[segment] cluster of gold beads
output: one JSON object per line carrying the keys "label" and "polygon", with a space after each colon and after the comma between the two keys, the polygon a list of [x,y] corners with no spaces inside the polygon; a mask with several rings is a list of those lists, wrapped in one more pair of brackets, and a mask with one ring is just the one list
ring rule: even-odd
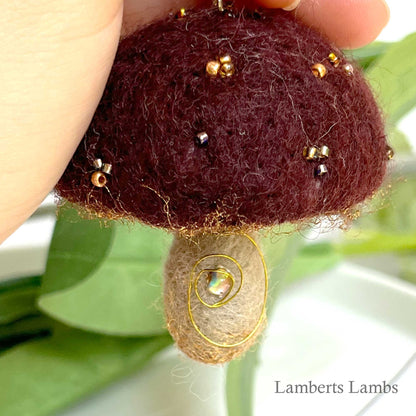
{"label": "cluster of gold beads", "polygon": [[328,158],[330,150],[329,149],[326,145],[324,145],[320,147],[314,146],[308,147],[304,147],[303,151],[303,155],[305,159],[309,161],[313,160],[322,159]]}
{"label": "cluster of gold beads", "polygon": [[94,166],[96,170],[91,176],[91,181],[94,186],[101,188],[105,186],[107,182],[107,175],[111,174],[112,166],[112,165],[107,163],[103,163],[102,160],[98,158],[94,160],[93,165]]}
{"label": "cluster of gold beads", "polygon": [[[319,78],[323,78],[327,75],[328,71],[327,67],[322,63],[316,63],[311,66],[311,70],[315,77]],[[340,65],[341,61],[341,59],[333,52],[331,52],[328,56],[327,58],[331,65],[335,68],[336,68]],[[348,63],[342,66],[342,68],[345,74],[349,76],[353,75],[354,71],[354,69],[352,65]]]}
{"label": "cluster of gold beads", "polygon": [[209,61],[206,65],[206,72],[209,76],[213,77],[217,77],[219,74],[223,78],[231,77],[235,73],[235,68],[230,55],[220,56],[217,60]]}
{"label": "cluster of gold beads", "polygon": [[[303,157],[308,161],[314,161],[323,159],[327,159],[329,157],[330,149],[325,145],[320,146],[322,147],[314,146],[308,147],[304,147],[303,152]],[[325,164],[321,163],[315,170],[315,176],[322,176],[329,172]]]}

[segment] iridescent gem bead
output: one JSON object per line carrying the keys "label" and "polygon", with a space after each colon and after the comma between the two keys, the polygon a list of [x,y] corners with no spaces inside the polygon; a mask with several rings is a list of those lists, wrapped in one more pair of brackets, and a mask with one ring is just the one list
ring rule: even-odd
{"label": "iridescent gem bead", "polygon": [[223,268],[220,267],[214,270],[210,270],[207,274],[207,289],[210,293],[214,295],[223,297],[227,295],[230,291],[232,287],[233,281],[230,272]]}
{"label": "iridescent gem bead", "polygon": [[326,68],[323,64],[319,63],[317,63],[311,66],[311,70],[315,77],[319,78],[323,78],[327,73],[327,69]]}

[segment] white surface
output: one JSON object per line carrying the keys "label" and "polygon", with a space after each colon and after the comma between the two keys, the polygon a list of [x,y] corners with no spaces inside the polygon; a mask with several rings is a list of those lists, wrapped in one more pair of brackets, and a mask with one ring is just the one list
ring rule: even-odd
{"label": "white surface", "polygon": [[[22,267],[21,276],[28,273],[38,274],[42,273],[46,257],[45,247],[49,244],[51,233],[51,223],[46,220],[42,225],[32,225],[32,219],[29,219],[20,229],[0,246],[0,278],[11,277],[10,272],[12,268],[9,264],[14,264],[18,261],[17,267],[11,275],[19,275],[19,267]],[[416,4],[407,0],[387,0],[391,13],[390,21],[380,34],[377,40],[391,42],[399,40],[407,35],[416,31],[416,25],[413,11],[416,11]],[[398,125],[399,129],[403,131],[407,136],[413,147],[416,152],[416,109],[415,109],[401,120]],[[12,259],[8,258],[10,251],[4,252],[11,246],[26,245],[35,238],[33,246],[35,251],[41,249],[35,256],[27,261],[22,254]],[[49,205],[53,202],[53,198],[49,196],[45,201],[43,205]],[[24,265],[29,262],[36,266],[29,268]]]}
{"label": "white surface", "polygon": [[409,414],[413,416],[416,412],[415,405],[415,391],[416,369],[416,354],[414,354],[406,364],[403,369],[394,380],[401,388],[400,395],[405,398],[398,403],[397,398],[393,395],[380,395],[364,409],[362,413],[356,416],[380,416],[403,415]]}
{"label": "white surface", "polygon": [[388,42],[396,41],[415,31],[416,31],[415,14],[415,6],[414,2],[407,0],[385,0],[389,6],[391,14],[389,23],[383,30],[377,40]]}
{"label": "white surface", "polygon": [[[6,279],[16,277],[22,277],[43,274],[46,264],[48,249],[56,220],[55,215],[55,210],[52,196],[48,196],[42,204],[38,213],[36,213],[30,218],[13,234],[0,246],[0,281]],[[43,214],[39,213],[43,210]]]}
{"label": "white surface", "polygon": [[397,125],[398,129],[405,133],[412,148],[413,153],[415,153],[416,151],[416,128],[415,130],[416,122],[416,108],[410,112],[404,117],[401,119]]}
{"label": "white surface", "polygon": [[[262,345],[261,360],[257,375],[255,397],[256,405],[255,416],[355,416],[374,398],[375,394],[275,394],[275,379],[286,383],[305,383],[309,381],[326,384],[334,383],[347,385],[349,380],[355,380],[357,384],[366,383],[377,383],[392,380],[405,363],[416,351],[416,288],[399,280],[359,267],[345,264],[318,277],[306,280],[282,294],[274,314],[270,320],[266,338]],[[226,416],[224,389],[225,375],[224,368],[201,365],[183,357],[172,348],[157,357],[143,370],[134,376],[117,383],[58,416],[110,416],[114,415],[179,416]],[[397,380],[399,393],[381,396],[362,416],[414,416],[416,412],[415,396],[416,373],[414,364]]]}
{"label": "white surface", "polygon": [[[269,337],[264,346],[256,393],[258,415],[266,416],[280,414],[287,416],[309,415],[330,416],[354,416],[373,398],[373,394],[352,394],[348,392],[350,379],[357,385],[365,384],[376,384],[391,380],[402,366],[416,351],[416,288],[373,271],[350,265],[343,265],[318,278],[306,281],[281,297],[276,313],[269,326]],[[281,380],[281,385],[306,383],[310,380],[316,384],[332,384],[343,385],[344,394],[273,394],[275,387],[270,380]],[[416,381],[414,376],[409,385],[399,386],[399,393],[390,399],[398,406],[412,406],[413,411],[408,413],[394,413],[401,416],[416,414],[415,398],[407,396],[404,389],[414,388]]]}

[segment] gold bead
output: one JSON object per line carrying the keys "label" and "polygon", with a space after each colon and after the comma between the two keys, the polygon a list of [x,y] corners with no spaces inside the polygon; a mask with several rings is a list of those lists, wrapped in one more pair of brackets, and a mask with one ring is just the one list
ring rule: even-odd
{"label": "gold bead", "polygon": [[221,77],[225,78],[226,77],[230,77],[234,74],[235,70],[234,65],[231,61],[230,63],[225,63],[221,65],[220,70],[219,72]]}
{"label": "gold bead", "polygon": [[323,145],[319,150],[319,157],[322,158],[328,158],[330,150],[329,149],[326,145]]}
{"label": "gold bead", "polygon": [[304,147],[303,152],[303,157],[307,160],[316,160],[318,157],[319,149],[315,146],[311,146],[313,147]]}
{"label": "gold bead", "polygon": [[103,165],[103,163],[101,159],[98,158],[94,160],[93,165],[96,169],[100,169]]}
{"label": "gold bead", "polygon": [[181,8],[176,14],[175,16],[177,19],[182,18],[184,18],[186,15],[186,10],[185,8]]}
{"label": "gold bead", "polygon": [[111,174],[112,166],[111,164],[105,163],[104,163],[102,168],[102,172],[107,174]]}
{"label": "gold bead", "polygon": [[343,67],[344,72],[349,76],[353,75],[354,71],[354,69],[352,65],[350,64],[345,64]]}
{"label": "gold bead", "polygon": [[233,63],[232,62],[231,56],[227,55],[220,57],[219,60],[221,64],[229,63]]}
{"label": "gold bead", "polygon": [[328,57],[328,58],[331,63],[335,68],[339,66],[340,60],[340,58],[333,52],[331,52]]}
{"label": "gold bead", "polygon": [[322,164],[321,164],[316,168],[315,172],[316,176],[322,176],[328,173],[328,171],[326,165]]}
{"label": "gold bead", "polygon": [[386,151],[387,160],[391,160],[394,156],[394,150],[389,146],[387,146]]}
{"label": "gold bead", "polygon": [[105,186],[107,182],[107,179],[104,173],[100,171],[97,171],[92,174],[91,179],[92,184],[97,187],[101,187],[100,188]]}
{"label": "gold bead", "polygon": [[313,74],[318,78],[322,78],[327,74],[327,70],[325,66],[324,65],[320,63],[317,63],[313,65],[312,64],[311,69]]}
{"label": "gold bead", "polygon": [[220,62],[216,61],[209,61],[206,66],[206,73],[211,76],[213,77],[217,76],[221,66]]}

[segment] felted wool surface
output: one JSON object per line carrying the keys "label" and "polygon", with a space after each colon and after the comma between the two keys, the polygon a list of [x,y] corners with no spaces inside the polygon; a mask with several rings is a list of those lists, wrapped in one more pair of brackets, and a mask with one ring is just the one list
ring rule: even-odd
{"label": "felted wool surface", "polygon": [[[257,337],[265,326],[266,322],[264,311],[266,292],[266,273],[259,250],[245,235],[221,235],[208,233],[192,239],[177,236],[174,241],[165,268],[164,293],[165,311],[167,326],[178,347],[191,358],[206,363],[217,364],[226,362],[241,354],[253,345]],[[224,299],[207,291],[207,271],[221,267],[233,275],[235,282],[231,290]],[[195,286],[201,299],[210,306],[223,301],[221,306],[209,308],[199,300],[195,291]],[[210,342],[199,334],[192,322],[189,311],[200,332],[212,342]],[[220,346],[212,343],[229,346]]]}
{"label": "felted wool surface", "polygon": [[[342,66],[347,62],[339,49],[284,11],[263,11],[259,14],[240,9],[235,18],[221,14],[214,8],[189,10],[186,17],[179,19],[172,16],[143,28],[121,41],[108,84],[90,127],[56,188],[61,197],[107,217],[132,217],[152,225],[174,229],[222,230],[237,227],[256,228],[344,211],[373,194],[382,182],[386,165],[386,139],[381,115],[370,90],[359,69],[355,66],[353,76],[348,76]],[[229,54],[235,66],[235,75],[225,78],[207,76],[205,69],[207,62]],[[323,162],[329,171],[325,176],[316,176],[315,171],[320,162],[304,160],[303,147],[327,145],[330,150],[329,158]],[[94,187],[90,179],[96,157],[114,166],[105,188]],[[328,71],[324,79],[316,78],[310,68],[315,63],[323,63]],[[194,141],[198,132],[206,132],[209,137],[207,145],[200,146]],[[336,68],[326,59],[331,51],[341,58],[341,64]]]}

